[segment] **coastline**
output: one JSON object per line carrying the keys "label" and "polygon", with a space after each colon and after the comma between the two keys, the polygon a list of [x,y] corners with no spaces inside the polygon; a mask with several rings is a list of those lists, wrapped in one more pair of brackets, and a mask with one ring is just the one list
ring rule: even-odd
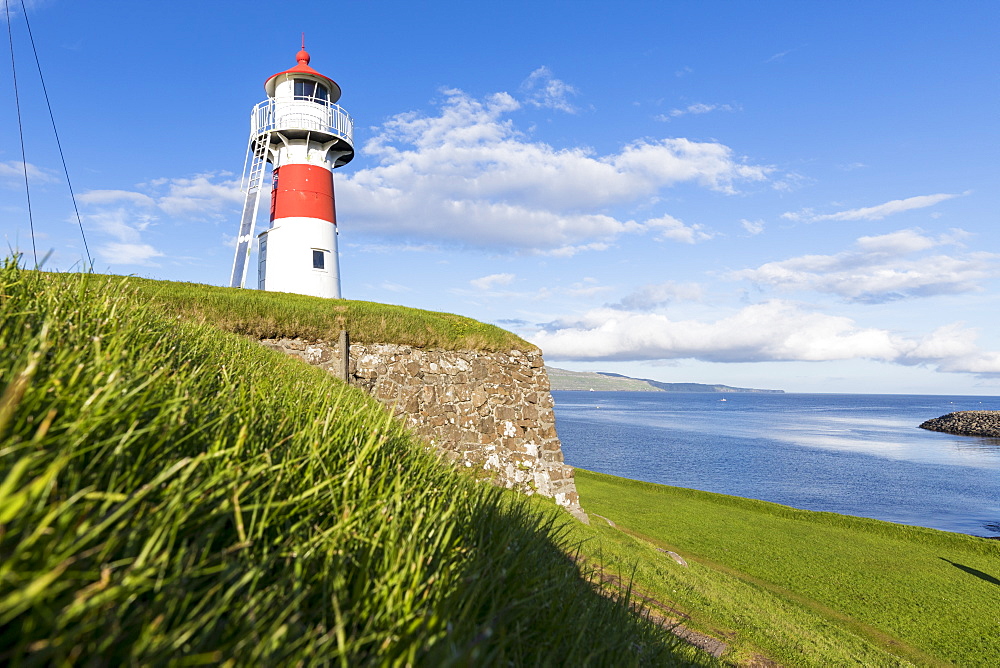
{"label": "coastline", "polygon": [[886,395],[728,395],[728,402],[719,402],[718,395],[555,391],[557,425],[567,463],[576,467],[634,480],[770,502],[806,510],[827,512],[992,539],[1000,532],[1000,478],[1000,442],[917,429],[921,421],[946,407],[999,402],[997,397],[973,397]]}

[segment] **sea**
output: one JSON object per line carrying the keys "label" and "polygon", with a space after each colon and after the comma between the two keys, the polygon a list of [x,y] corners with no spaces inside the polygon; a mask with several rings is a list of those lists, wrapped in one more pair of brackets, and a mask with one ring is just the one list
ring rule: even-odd
{"label": "sea", "polygon": [[637,480],[763,500],[803,509],[840,513],[981,536],[1000,537],[1000,439],[951,435],[919,429],[921,422],[959,410],[1000,410],[1000,397],[903,395],[625,392],[553,391],[557,427],[566,462],[575,467]]}

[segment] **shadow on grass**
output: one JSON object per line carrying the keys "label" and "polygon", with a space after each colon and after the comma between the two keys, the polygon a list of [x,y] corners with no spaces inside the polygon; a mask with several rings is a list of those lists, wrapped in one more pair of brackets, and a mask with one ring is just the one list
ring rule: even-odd
{"label": "shadow on grass", "polygon": [[992,584],[1000,586],[1000,579],[999,579],[984,572],[958,563],[953,562],[945,558],[941,557],[940,559],[965,572]]}
{"label": "shadow on grass", "polygon": [[678,638],[637,612],[633,596],[622,598],[602,594],[599,586],[581,575],[576,561],[562,549],[565,537],[554,523],[554,513],[540,523],[526,504],[511,500],[507,503],[484,504],[467,525],[468,556],[458,586],[442,604],[437,614],[448,615],[446,637],[417,656],[417,664],[441,666],[490,665],[619,665],[623,666],[690,665],[715,665],[710,656],[697,654]]}

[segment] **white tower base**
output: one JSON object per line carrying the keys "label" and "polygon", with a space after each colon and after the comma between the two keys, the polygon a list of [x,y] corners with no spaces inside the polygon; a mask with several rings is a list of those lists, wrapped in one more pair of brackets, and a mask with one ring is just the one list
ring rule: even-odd
{"label": "white tower base", "polygon": [[304,294],[325,298],[341,298],[336,225],[316,218],[289,217],[274,221],[274,226],[259,235],[259,290]]}

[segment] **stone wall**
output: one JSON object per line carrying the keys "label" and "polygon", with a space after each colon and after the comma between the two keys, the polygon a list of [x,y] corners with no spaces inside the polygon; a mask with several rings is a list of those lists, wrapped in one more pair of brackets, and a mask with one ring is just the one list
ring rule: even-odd
{"label": "stone wall", "polygon": [[[537,493],[549,497],[586,522],[586,516],[580,508],[571,467],[564,463],[557,433],[550,389],[541,352],[498,352],[430,350],[392,344],[350,345],[350,383],[363,389],[387,406],[415,432],[460,466],[483,471],[498,484],[529,494]],[[261,343],[338,374],[343,364],[336,344],[298,339],[265,339]]]}

